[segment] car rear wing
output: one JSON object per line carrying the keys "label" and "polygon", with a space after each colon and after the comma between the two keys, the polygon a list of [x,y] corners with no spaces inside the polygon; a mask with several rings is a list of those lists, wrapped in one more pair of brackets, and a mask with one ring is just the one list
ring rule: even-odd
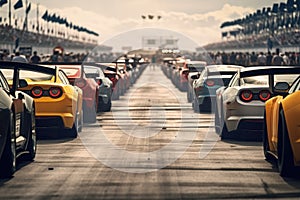
{"label": "car rear wing", "polygon": [[[113,67],[107,65],[105,65],[109,63],[105,63],[91,62],[43,62],[39,64],[50,65],[58,66],[61,65],[74,65],[79,66],[80,64],[82,72],[84,72],[84,66],[90,66],[97,67],[103,70],[107,70],[111,71],[116,72],[117,69]],[[116,65],[118,65],[115,63],[111,63]]]}
{"label": "car rear wing", "polygon": [[20,70],[24,70],[28,71],[44,73],[44,74],[53,75],[55,78],[55,83],[58,71],[57,67],[52,68],[35,64],[23,63],[19,62],[1,61],[0,62],[0,69],[9,69],[14,70],[13,75],[13,81],[11,89],[12,93],[14,93],[17,89],[19,85],[19,74]]}
{"label": "car rear wing", "polygon": [[261,67],[257,67],[245,68],[243,70],[239,70],[238,73],[238,77],[240,81],[240,78],[249,77],[253,76],[268,75],[269,89],[272,92],[274,92],[274,85],[275,81],[274,79],[274,75],[289,75],[296,74],[300,75],[300,67],[298,66],[265,66]]}

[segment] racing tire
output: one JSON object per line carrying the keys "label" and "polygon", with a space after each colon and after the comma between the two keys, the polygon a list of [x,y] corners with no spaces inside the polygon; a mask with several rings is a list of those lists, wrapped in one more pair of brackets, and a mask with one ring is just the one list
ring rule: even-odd
{"label": "racing tire", "polygon": [[0,160],[1,165],[0,166],[0,177],[3,178],[8,178],[12,177],[12,176],[16,170],[16,138],[15,134],[16,128],[15,119],[16,118],[12,117],[7,133],[6,140],[3,152],[1,157]]}
{"label": "racing tire", "polygon": [[189,103],[192,102],[192,96],[190,90],[188,88],[187,95],[187,100]]}
{"label": "racing tire", "polygon": [[264,116],[263,131],[263,152],[266,160],[268,161],[272,160],[273,156],[269,153],[270,151],[268,138],[268,134],[266,120],[266,113],[264,110]]}
{"label": "racing tire", "polygon": [[111,104],[112,106],[111,101],[109,101],[109,102],[105,104],[106,103],[101,104],[103,105],[102,111],[107,112],[111,111]]}
{"label": "racing tire", "polygon": [[200,107],[197,100],[194,98],[192,104],[193,109],[195,113],[200,113]]}
{"label": "racing tire", "polygon": [[79,118],[77,113],[75,119],[75,120],[71,129],[68,130],[68,135],[72,138],[77,138],[79,130]]}
{"label": "racing tire", "polygon": [[94,104],[91,109],[89,107],[88,109],[85,103],[84,106],[84,110],[83,108],[84,112],[83,117],[84,122],[89,123],[94,123],[96,122],[97,112],[96,112],[97,110],[95,102],[94,103]]}
{"label": "racing tire", "polygon": [[29,123],[30,123],[28,127],[28,142],[27,147],[28,155],[26,156],[26,160],[31,161],[33,161],[36,155],[37,143],[37,139],[35,125],[35,110],[33,106],[33,109],[30,115],[29,119]]}
{"label": "racing tire", "polygon": [[79,125],[78,129],[78,132],[82,132],[84,122],[83,121],[83,110],[80,111],[82,112],[78,115],[80,116],[78,127]]}
{"label": "racing tire", "polygon": [[279,124],[278,135],[278,169],[281,177],[290,177],[294,176],[295,172],[295,167],[293,157],[293,153],[291,147],[290,141],[286,125],[284,114],[282,109],[280,112]]}
{"label": "racing tire", "polygon": [[220,121],[218,111],[216,108],[215,115],[215,131],[219,136],[220,134],[220,133],[221,127],[220,129],[221,125],[220,127]]}

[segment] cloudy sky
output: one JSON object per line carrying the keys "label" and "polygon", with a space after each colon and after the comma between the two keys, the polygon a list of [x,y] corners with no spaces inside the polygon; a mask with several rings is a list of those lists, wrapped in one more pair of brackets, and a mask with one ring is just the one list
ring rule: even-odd
{"label": "cloudy sky", "polygon": [[[27,0],[33,4],[30,14],[30,18],[33,19],[36,17],[36,4],[39,3],[40,16],[47,10],[51,13],[56,13],[74,23],[85,27],[99,33],[100,37],[97,38],[100,44],[113,43],[111,38],[115,38],[120,34],[124,35],[128,32],[128,41],[141,40],[137,34],[136,36],[133,30],[145,29],[147,33],[143,32],[142,35],[155,35],[154,29],[164,29],[178,33],[189,39],[199,46],[214,42],[221,41],[221,33],[220,24],[225,21],[237,19],[264,7],[272,7],[273,3],[285,2],[285,0],[280,1],[276,0],[93,0],[92,0]],[[142,15],[147,15],[162,16],[159,20],[156,18],[152,20],[147,19],[143,20]],[[15,13],[22,16],[24,11],[21,10]],[[16,0],[11,0],[13,5]],[[125,43],[121,45],[129,45]],[[1,9],[5,9],[3,6]]]}

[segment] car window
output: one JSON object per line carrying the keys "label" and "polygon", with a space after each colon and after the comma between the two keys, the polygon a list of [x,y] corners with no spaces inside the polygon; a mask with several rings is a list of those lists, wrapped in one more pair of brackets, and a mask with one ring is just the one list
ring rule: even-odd
{"label": "car window", "polygon": [[295,82],[293,84],[289,91],[289,93],[292,93],[298,90],[300,90],[300,75]]}
{"label": "car window", "polygon": [[67,77],[66,76],[63,72],[59,71],[59,74],[58,75],[62,82],[67,85],[70,84]]}
{"label": "car window", "polygon": [[207,69],[204,69],[201,73],[199,79],[199,80],[203,80],[205,76],[206,78],[207,76]]}
{"label": "car window", "polygon": [[2,73],[0,73],[0,87],[8,91],[9,91],[9,85],[8,85],[6,80]]}
{"label": "car window", "polygon": [[237,79],[238,73],[237,73],[234,75],[233,76],[230,81],[228,85],[230,87],[237,86],[236,83],[237,83]]}
{"label": "car window", "polygon": [[268,85],[269,83],[268,76],[266,75],[261,75],[257,76],[254,76],[241,78],[240,85],[242,86],[261,85],[265,86],[263,85]]}
{"label": "car window", "polygon": [[204,69],[205,65],[197,64],[189,64],[187,65],[188,67],[190,72],[200,72]]}
{"label": "car window", "polygon": [[274,84],[276,84],[278,82],[285,82],[289,83],[290,87],[295,80],[296,80],[299,75],[297,74],[283,74],[285,75],[279,74],[281,75],[274,75]]}
{"label": "car window", "polygon": [[80,78],[81,76],[81,72],[80,68],[72,67],[74,68],[70,67],[60,67],[60,69],[62,69],[68,77],[73,78]]}

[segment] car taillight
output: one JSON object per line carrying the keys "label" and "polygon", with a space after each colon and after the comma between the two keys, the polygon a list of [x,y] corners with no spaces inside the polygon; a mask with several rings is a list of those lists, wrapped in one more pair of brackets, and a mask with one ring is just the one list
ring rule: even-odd
{"label": "car taillight", "polygon": [[98,79],[97,82],[98,85],[101,85],[102,84],[102,80],[100,79]]}
{"label": "car taillight", "polygon": [[248,102],[251,101],[253,97],[253,93],[249,90],[245,90],[241,92],[240,95],[241,100],[246,101],[244,102]]}
{"label": "car taillight", "polygon": [[206,85],[210,87],[214,86],[215,85],[215,81],[213,80],[206,80]]}
{"label": "car taillight", "polygon": [[33,89],[32,87],[31,94],[34,98],[38,98],[42,96],[43,95],[43,91],[41,87],[34,87]]}
{"label": "car taillight", "polygon": [[204,88],[201,86],[197,87],[195,87],[195,92],[198,92],[202,90]]}
{"label": "car taillight", "polygon": [[51,87],[49,90],[49,95],[53,98],[59,98],[62,94],[62,90],[60,88],[56,87]]}
{"label": "car taillight", "polygon": [[79,87],[79,88],[83,88],[86,84],[85,80],[76,80],[75,85]]}
{"label": "car taillight", "polygon": [[259,97],[261,101],[266,101],[271,97],[271,93],[267,90],[262,90],[261,92],[260,90]]}

